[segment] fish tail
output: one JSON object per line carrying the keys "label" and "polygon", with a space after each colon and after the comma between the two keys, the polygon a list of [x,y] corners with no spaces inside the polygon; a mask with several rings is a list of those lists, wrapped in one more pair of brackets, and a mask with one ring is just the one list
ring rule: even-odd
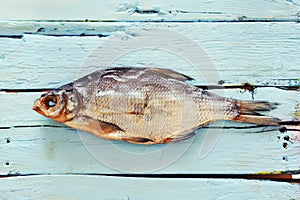
{"label": "fish tail", "polygon": [[280,119],[264,115],[261,114],[256,111],[269,111],[273,109],[275,109],[278,104],[276,103],[272,103],[265,101],[237,101],[237,103],[239,110],[239,115],[233,119],[235,121],[247,123],[258,124],[263,125],[278,126],[280,121],[282,121]]}
{"label": "fish tail", "polygon": [[278,103],[274,103],[266,101],[238,101],[239,106],[243,114],[248,112],[252,113],[258,111],[269,111],[274,109],[279,105]]}

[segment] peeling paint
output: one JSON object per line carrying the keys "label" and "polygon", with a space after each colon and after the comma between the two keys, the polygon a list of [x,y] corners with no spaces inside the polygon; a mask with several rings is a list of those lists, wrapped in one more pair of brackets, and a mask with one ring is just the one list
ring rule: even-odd
{"label": "peeling paint", "polygon": [[51,142],[46,145],[46,156],[48,160],[52,160],[54,156],[56,148],[56,142],[54,141]]}

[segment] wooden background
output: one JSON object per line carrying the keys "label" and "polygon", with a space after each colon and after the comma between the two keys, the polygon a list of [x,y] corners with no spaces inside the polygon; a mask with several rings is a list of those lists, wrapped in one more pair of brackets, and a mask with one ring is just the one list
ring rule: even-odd
{"label": "wooden background", "polygon": [[[218,79],[203,82],[198,79],[198,84],[216,85],[221,79],[227,85],[240,85],[246,83],[263,86],[255,90],[254,98],[280,103],[277,109],[267,114],[289,120],[299,118],[300,27],[299,23],[300,1],[281,0],[273,1],[249,1],[233,0],[229,2],[224,0],[175,2],[171,1],[156,2],[152,1],[103,2],[89,1],[40,1],[32,0],[22,1],[12,0],[1,4],[0,13],[0,138],[0,199],[200,199],[299,199],[299,184],[279,182],[237,179],[197,178],[141,178],[119,177],[118,174],[130,174],[136,172],[160,174],[240,174],[263,172],[300,170],[300,156],[299,131],[289,131],[281,134],[278,130],[263,132],[264,127],[254,127],[250,125],[226,122],[218,122],[198,131],[194,139],[176,143],[171,149],[187,149],[170,163],[168,151],[161,145],[148,147],[118,142],[110,142],[98,139],[88,134],[74,130],[40,116],[31,109],[34,100],[42,94],[41,89],[54,88],[74,80],[86,65],[86,61],[96,48],[121,35],[130,37],[130,33],[145,29],[165,29],[189,38],[201,47],[212,61],[218,73]],[[151,50],[144,50],[125,55],[114,61],[112,65],[148,66],[159,65],[168,67],[197,78],[195,71],[191,70],[189,64],[177,56]],[[251,100],[253,95],[238,88],[212,91],[233,98]],[[95,145],[99,151],[111,158],[111,164],[100,159],[90,151]],[[149,152],[158,152],[159,158],[148,161]],[[114,147],[135,156],[122,157]],[[103,49],[103,57],[110,57],[113,52]],[[205,157],[200,156],[215,142],[217,142]],[[292,142],[284,141],[284,136],[289,136]],[[183,39],[177,40],[178,44],[185,43]],[[288,148],[282,147],[286,143]]]}

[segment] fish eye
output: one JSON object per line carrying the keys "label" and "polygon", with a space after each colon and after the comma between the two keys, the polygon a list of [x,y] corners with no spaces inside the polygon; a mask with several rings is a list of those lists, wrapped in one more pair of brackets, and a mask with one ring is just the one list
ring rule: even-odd
{"label": "fish eye", "polygon": [[54,107],[57,103],[57,96],[55,95],[50,95],[46,97],[45,96],[44,103],[47,107]]}

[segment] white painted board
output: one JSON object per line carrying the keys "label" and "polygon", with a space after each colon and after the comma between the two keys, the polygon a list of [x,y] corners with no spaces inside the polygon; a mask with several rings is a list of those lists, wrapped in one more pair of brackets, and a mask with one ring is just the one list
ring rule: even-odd
{"label": "white painted board", "polygon": [[60,175],[56,176],[39,176],[11,178],[1,180],[0,199],[18,199],[22,200],[33,199],[42,199],[46,200],[69,199],[79,200],[88,199],[93,200],[104,199],[175,199],[242,199],[298,199],[300,195],[299,190],[299,185],[295,184],[276,182],[262,181],[209,179],[149,179],[123,178],[88,176],[67,176]]}
{"label": "white painted board", "polygon": [[139,21],[150,20],[164,21],[169,20],[174,21],[197,20],[205,20],[209,21],[220,20],[255,20],[259,19],[280,20],[298,20],[300,0],[287,1],[283,0],[272,1],[264,0],[251,0],[246,2],[241,0],[231,0],[230,2],[223,0],[207,1],[173,1],[169,0],[163,1],[136,1],[130,0],[125,2],[120,0],[114,1],[98,1],[94,0],[82,1],[72,1],[68,0],[62,1],[57,0],[53,1],[23,0],[25,1],[12,0],[8,2],[2,2],[0,10],[2,20],[87,20],[135,20]]}

